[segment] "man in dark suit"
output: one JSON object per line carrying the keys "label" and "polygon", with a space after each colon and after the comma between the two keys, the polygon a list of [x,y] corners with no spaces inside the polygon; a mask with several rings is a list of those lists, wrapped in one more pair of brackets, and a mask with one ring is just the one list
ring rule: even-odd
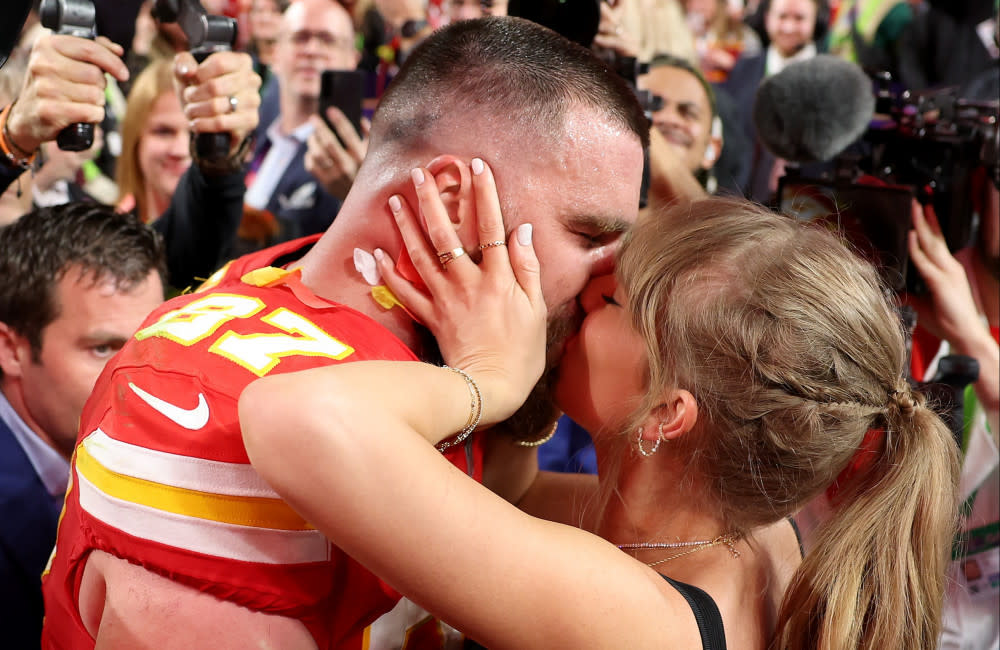
{"label": "man in dark suit", "polygon": [[329,193],[305,167],[306,142],[313,129],[310,119],[318,110],[321,71],[328,69],[354,69],[359,57],[354,45],[354,29],[350,16],[342,6],[333,0],[303,0],[293,3],[283,14],[281,32],[275,46],[272,70],[278,82],[280,111],[275,119],[261,122],[257,135],[257,142],[247,181],[246,203],[252,214],[263,214],[270,227],[264,227],[264,236],[256,237],[259,246],[325,231],[340,208],[341,201]]}
{"label": "man in dark suit", "polygon": [[0,623],[6,648],[39,648],[43,611],[40,577],[55,541],[57,522],[69,476],[69,459],[75,443],[80,412],[105,364],[141,324],[146,315],[162,302],[166,272],[163,245],[158,235],[133,217],[93,203],[72,203],[34,210],[0,230],[0,523]]}

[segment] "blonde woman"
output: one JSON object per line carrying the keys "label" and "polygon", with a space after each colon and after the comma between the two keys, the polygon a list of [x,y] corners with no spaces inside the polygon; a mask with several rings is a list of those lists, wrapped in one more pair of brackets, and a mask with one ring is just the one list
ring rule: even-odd
{"label": "blonde woman", "polygon": [[[467,478],[434,449],[455,443],[455,434],[501,421],[517,408],[542,370],[544,313],[529,225],[506,237],[489,168],[475,158],[472,162],[480,248],[465,255],[428,169],[419,170],[416,192],[430,241],[399,196],[388,202],[426,291],[399,278],[385,254],[375,252],[387,283],[415,317],[431,326],[452,369],[411,362],[361,362],[265,378],[249,386],[240,399],[240,417],[249,458],[268,483],[332,540],[399,591],[490,648],[935,648],[947,565],[956,516],[956,453],[948,430],[904,379],[905,350],[902,330],[872,268],[852,255],[835,237],[740,201],[707,199],[641,222],[622,249],[617,275],[595,280],[580,298],[585,315],[579,334],[566,343],[556,392],[561,408],[595,434],[600,482],[537,476],[519,502],[562,523],[532,517]],[[835,483],[838,501],[813,550],[802,560],[787,517]]]}
{"label": "blonde woman", "polygon": [[121,123],[122,151],[116,166],[116,179],[119,189],[118,209],[133,212],[144,222],[153,222],[166,210],[181,177],[190,165],[189,140],[190,136],[189,121],[185,116],[173,84],[173,59],[157,59],[149,64],[134,81],[128,98],[126,111]]}

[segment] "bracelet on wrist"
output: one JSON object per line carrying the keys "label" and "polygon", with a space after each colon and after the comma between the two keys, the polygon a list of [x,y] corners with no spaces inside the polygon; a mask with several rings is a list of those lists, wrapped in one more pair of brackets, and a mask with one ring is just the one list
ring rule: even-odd
{"label": "bracelet on wrist", "polygon": [[453,446],[463,443],[479,425],[481,419],[483,403],[482,395],[478,386],[471,376],[463,370],[448,366],[442,367],[461,375],[466,382],[470,393],[471,401],[469,418],[464,428],[455,436],[450,440],[438,443],[436,447],[439,451],[443,451]]}
{"label": "bracelet on wrist", "polygon": [[37,151],[29,153],[15,143],[10,135],[8,127],[8,122],[10,114],[15,102],[13,102],[0,111],[0,151],[10,167],[14,168],[29,169],[35,161],[37,155]]}

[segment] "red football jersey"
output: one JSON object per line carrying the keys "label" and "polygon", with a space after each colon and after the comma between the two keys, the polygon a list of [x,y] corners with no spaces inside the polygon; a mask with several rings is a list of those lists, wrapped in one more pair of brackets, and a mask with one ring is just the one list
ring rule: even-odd
{"label": "red football jersey", "polygon": [[[81,433],[73,460],[70,485],[49,570],[42,579],[47,611],[42,643],[45,648],[92,648],[94,643],[81,622],[77,606],[79,587],[88,552],[99,549],[181,583],[254,610],[300,619],[321,648],[362,648],[365,627],[397,603],[399,595],[337,548],[293,511],[254,471],[244,450],[237,412],[238,397],[248,383],[269,373],[290,372],[328,364],[365,360],[417,360],[411,351],[393,334],[359,311],[318,298],[301,284],[298,275],[268,265],[304,245],[301,240],[239,259],[213,276],[199,291],[173,299],[154,312],[103,372],[81,418]],[[451,450],[451,461],[481,481],[482,449],[475,444]]]}

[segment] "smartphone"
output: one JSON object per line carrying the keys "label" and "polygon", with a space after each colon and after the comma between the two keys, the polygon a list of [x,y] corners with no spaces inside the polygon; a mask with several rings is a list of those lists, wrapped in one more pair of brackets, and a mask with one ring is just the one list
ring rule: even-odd
{"label": "smartphone", "polygon": [[327,109],[332,106],[337,107],[348,119],[358,134],[362,136],[361,127],[363,88],[363,76],[361,71],[355,70],[326,70],[321,73],[321,85],[319,101],[319,114],[336,136],[336,130],[327,117]]}

